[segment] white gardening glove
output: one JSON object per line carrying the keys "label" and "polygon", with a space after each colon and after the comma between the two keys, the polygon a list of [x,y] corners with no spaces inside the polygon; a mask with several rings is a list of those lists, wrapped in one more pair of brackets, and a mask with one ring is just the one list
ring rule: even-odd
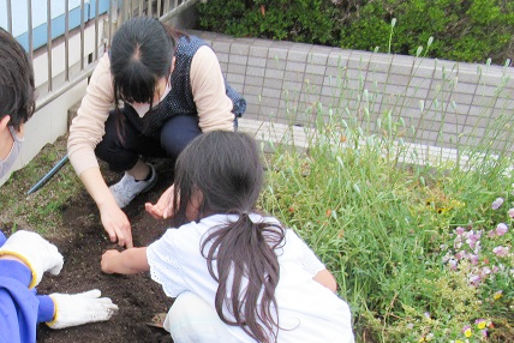
{"label": "white gardening glove", "polygon": [[57,293],[49,294],[54,303],[54,319],[46,324],[53,329],[60,329],[89,323],[109,320],[114,313],[118,311],[118,306],[112,302],[110,298],[106,297],[100,298],[102,292],[98,289],[94,289],[86,292],[75,294],[65,294]]}
{"label": "white gardening glove", "polygon": [[10,255],[19,259],[27,265],[31,271],[32,275],[32,279],[29,288],[32,288],[39,284],[45,272],[47,271],[56,276],[61,271],[64,262],[63,257],[59,252],[56,246],[52,244],[35,232],[20,230],[10,236],[0,249],[0,256]]}

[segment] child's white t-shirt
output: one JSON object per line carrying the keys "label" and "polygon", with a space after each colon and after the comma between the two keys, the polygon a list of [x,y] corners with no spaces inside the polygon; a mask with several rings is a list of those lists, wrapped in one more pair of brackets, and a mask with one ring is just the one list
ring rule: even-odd
{"label": "child's white t-shirt", "polygon": [[[316,342],[328,343],[337,342],[354,342],[351,324],[351,315],[348,304],[312,278],[325,267],[310,248],[292,230],[286,229],[284,245],[276,250],[280,269],[280,277],[275,293],[278,309],[280,328],[277,341],[281,343]],[[147,248],[147,256],[152,279],[162,285],[165,292],[169,297],[175,297],[186,291],[194,293],[215,308],[214,301],[218,284],[209,273],[206,260],[201,253],[200,248],[206,233],[213,228],[238,218],[233,215],[212,215],[201,220],[183,225],[178,229],[168,229],[162,237]],[[240,342],[254,343],[255,341],[240,328],[226,325],[229,332]],[[253,222],[279,223],[274,218],[251,214],[250,216]],[[215,261],[212,269],[216,270]]]}

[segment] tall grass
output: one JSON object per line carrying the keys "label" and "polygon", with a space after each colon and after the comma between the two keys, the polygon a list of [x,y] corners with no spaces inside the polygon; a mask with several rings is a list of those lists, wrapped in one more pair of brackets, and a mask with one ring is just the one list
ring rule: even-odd
{"label": "tall grass", "polygon": [[[259,205],[297,231],[313,248],[336,277],[339,287],[339,295],[351,304],[358,342],[480,342],[484,340],[492,342],[514,341],[512,314],[513,286],[512,220],[507,211],[514,206],[513,177],[514,155],[510,146],[499,147],[495,142],[513,137],[511,109],[504,109],[483,132],[460,135],[451,143],[453,156],[446,156],[443,148],[431,149],[414,144],[422,135],[426,113],[438,111],[440,120],[436,143],[445,146],[443,129],[447,115],[452,109],[452,93],[457,81],[447,75],[443,67],[441,84],[431,100],[420,102],[420,114],[417,121],[405,121],[405,98],[398,97],[392,105],[377,103],[373,92],[367,89],[362,79],[358,90],[349,90],[342,66],[338,101],[329,107],[316,104],[300,115],[313,118],[311,127],[305,129],[309,147],[304,150],[292,149],[286,144],[276,144],[266,160],[268,183]],[[480,248],[471,249],[471,243],[458,243],[462,236],[479,237]],[[491,234],[499,222],[507,225],[508,233],[500,235]],[[491,209],[491,202],[500,197],[505,201],[498,210]],[[497,88],[493,102],[504,91],[505,79]],[[504,255],[496,253],[499,246],[511,249]],[[416,60],[412,65],[411,81],[419,64]],[[474,278],[478,270],[485,273],[477,283]],[[289,111],[291,124],[296,123],[294,111]],[[409,80],[405,92],[415,87]],[[465,252],[467,257],[458,256],[459,251]],[[296,132],[290,125],[289,136]],[[290,144],[295,140],[288,137],[285,141]],[[376,114],[377,105],[382,111]]]}
{"label": "tall grass", "polygon": [[[508,222],[507,211],[500,213],[491,210],[490,203],[501,195],[509,205],[514,204],[512,189],[512,157],[482,157],[483,166],[474,169],[448,168],[444,165],[431,166],[405,165],[398,167],[395,146],[389,136],[362,140],[359,128],[333,129],[339,125],[335,116],[333,122],[325,123],[316,129],[325,139],[313,139],[306,153],[279,145],[267,162],[268,185],[261,201],[262,207],[296,230],[312,246],[336,277],[340,288],[339,294],[350,302],[355,318],[355,328],[361,342],[415,342],[429,334],[439,342],[458,339],[463,323],[472,322],[478,318],[490,318],[512,300],[512,284],[508,274],[486,284],[491,287],[500,279],[504,282],[507,302],[499,302],[492,311],[482,306],[481,288],[470,285],[467,281],[465,271],[450,272],[442,260],[456,227],[463,226],[486,230],[499,221]],[[498,328],[491,334],[491,338],[514,334],[506,318],[495,318]],[[508,266],[513,260],[510,254],[503,263]],[[509,244],[512,236],[509,230]]]}

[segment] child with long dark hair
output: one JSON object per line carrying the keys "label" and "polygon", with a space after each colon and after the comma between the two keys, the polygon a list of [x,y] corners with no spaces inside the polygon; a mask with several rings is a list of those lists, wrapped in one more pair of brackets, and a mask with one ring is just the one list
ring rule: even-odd
{"label": "child with long dark hair", "polygon": [[163,325],[170,331],[175,342],[353,342],[350,311],[346,303],[337,296],[335,279],[310,249],[292,230],[284,228],[277,219],[258,214],[255,208],[263,182],[263,170],[255,141],[243,133],[215,131],[196,137],[179,156],[175,169],[174,220],[177,228],[169,228],[163,237],[146,248],[134,248],[123,251],[109,250],[102,256],[102,270],[107,273],[130,274],[149,270],[153,280],[161,284],[166,294],[176,299]]}
{"label": "child with long dark hair", "polygon": [[[226,83],[218,60],[213,50],[200,38],[182,33],[150,17],[138,17],[125,22],[114,35],[109,51],[99,61],[92,75],[85,95],[70,128],[68,143],[68,154],[73,167],[98,207],[102,223],[111,240],[122,246],[132,247],[132,240],[130,222],[122,210],[139,194],[148,190],[156,183],[156,172],[153,166],[145,162],[141,157],[165,157],[174,161],[182,150],[193,138],[202,133],[217,130],[233,131],[236,118],[242,115],[246,107],[245,99]],[[147,211],[155,217],[166,218],[168,205],[173,188],[169,187],[156,204],[149,203],[145,204]],[[108,163],[111,170],[125,173],[120,181],[108,187],[99,169],[97,157]]]}

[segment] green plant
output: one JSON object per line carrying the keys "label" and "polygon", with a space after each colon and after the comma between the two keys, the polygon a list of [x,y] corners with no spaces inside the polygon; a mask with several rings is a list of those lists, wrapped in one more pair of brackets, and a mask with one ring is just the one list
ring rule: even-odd
{"label": "green plant", "polygon": [[[271,1],[267,0],[211,0],[206,3],[198,5],[200,28],[240,36],[260,37],[310,43],[316,43],[362,50],[374,50],[377,46],[379,51],[414,55],[418,46],[424,44],[431,35],[435,38],[428,56],[446,59],[471,62],[483,62],[490,57],[494,63],[501,64],[513,55],[514,19],[514,1],[492,0],[378,0],[374,1],[356,0],[347,1],[311,0],[294,1],[290,0]],[[397,21],[392,41],[389,38],[391,21],[395,17]]]}
{"label": "green plant", "polygon": [[238,36],[261,36],[281,40],[325,44],[330,44],[335,38],[333,34],[335,27],[330,14],[334,10],[329,5],[329,0],[277,0],[273,1],[267,0],[244,1],[232,0],[228,1],[215,0],[198,5],[200,26],[205,29],[226,33]]}
{"label": "green plant", "polygon": [[[508,317],[512,296],[512,285],[507,272],[501,272],[477,285],[470,276],[477,273],[475,266],[464,262],[458,270],[448,268],[448,255],[456,236],[455,231],[459,226],[466,227],[466,232],[488,231],[502,220],[509,226],[508,233],[495,241],[483,238],[484,251],[477,266],[484,269],[486,261],[508,265],[512,263],[512,254],[505,260],[496,260],[492,249],[498,245],[512,248],[512,220],[503,212],[491,210],[491,204],[496,197],[504,197],[504,209],[514,205],[512,194],[513,175],[511,169],[514,161],[512,153],[496,156],[485,140],[474,149],[457,144],[462,156],[467,156],[468,162],[445,160],[440,156],[433,160],[425,160],[425,165],[405,164],[412,154],[402,140],[406,127],[401,116],[403,109],[401,101],[375,119],[369,117],[370,106],[375,105],[365,89],[349,94],[342,88],[338,103],[332,109],[316,105],[314,130],[306,129],[310,148],[302,152],[280,144],[273,145],[274,151],[267,160],[268,184],[260,202],[263,209],[274,214],[300,234],[312,247],[336,276],[340,289],[338,293],[350,303],[355,319],[354,327],[360,342],[441,342],[460,341],[478,342],[486,329],[491,343],[511,340],[514,336]],[[350,116],[346,101],[358,98],[358,115]],[[501,128],[493,124],[484,135],[494,137]],[[443,121],[448,107],[442,105],[439,109]],[[378,132],[368,128],[372,120],[379,126]],[[412,130],[414,143],[418,131]]]}

